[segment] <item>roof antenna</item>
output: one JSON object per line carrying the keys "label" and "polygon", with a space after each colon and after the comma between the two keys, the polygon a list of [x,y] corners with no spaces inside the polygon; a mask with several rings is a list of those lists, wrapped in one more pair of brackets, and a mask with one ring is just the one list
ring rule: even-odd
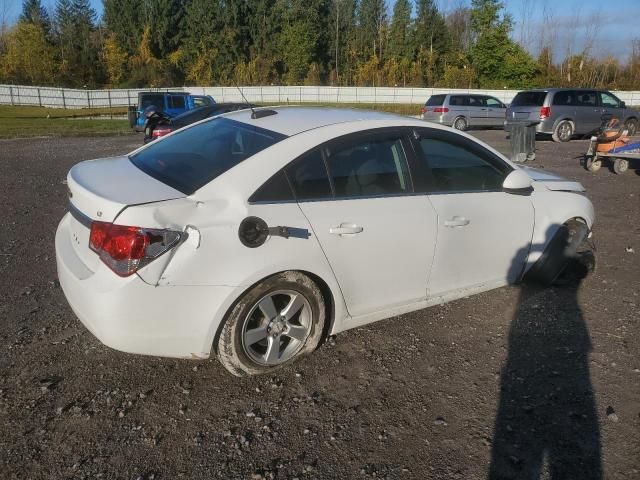
{"label": "roof antenna", "polygon": [[278,114],[278,112],[274,110],[268,109],[264,109],[256,111],[246,98],[241,88],[234,82],[236,87],[239,91],[244,101],[248,105],[252,112],[251,117],[253,119],[258,119],[269,116]]}

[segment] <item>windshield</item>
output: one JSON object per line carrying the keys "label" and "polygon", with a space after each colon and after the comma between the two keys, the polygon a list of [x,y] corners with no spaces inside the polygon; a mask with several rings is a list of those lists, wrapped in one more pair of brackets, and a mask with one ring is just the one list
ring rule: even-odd
{"label": "windshield", "polygon": [[285,138],[285,135],[224,118],[216,118],[210,121],[193,126],[154,143],[135,154],[129,157],[134,165],[149,175],[182,192],[189,195],[239,163]]}
{"label": "windshield", "polygon": [[520,92],[516,95],[511,103],[511,108],[516,106],[521,107],[531,106],[529,107],[539,107],[543,106],[547,93],[543,91],[527,91],[523,92]]}

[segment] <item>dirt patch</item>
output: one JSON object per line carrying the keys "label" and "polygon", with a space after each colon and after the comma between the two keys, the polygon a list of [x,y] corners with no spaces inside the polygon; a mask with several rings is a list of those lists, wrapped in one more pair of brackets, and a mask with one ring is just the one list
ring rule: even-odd
{"label": "dirt patch", "polygon": [[[142,143],[139,136],[16,140],[0,142],[2,212],[0,220],[0,478],[208,479],[257,478],[373,478],[450,479],[503,478],[535,478],[538,470],[566,478],[596,478],[625,479],[640,478],[640,178],[634,170],[619,176],[604,169],[593,175],[578,164],[587,142],[539,142],[536,165],[584,183],[597,211],[598,270],[576,287],[541,289],[510,287],[395,318],[339,335],[307,359],[273,376],[240,379],[229,376],[215,360],[199,362],[127,355],[105,348],[79,323],[68,306],[57,282],[53,242],[56,225],[68,206],[64,181],[68,169],[80,160],[128,152]],[[502,151],[508,150],[503,131],[471,132]]]}

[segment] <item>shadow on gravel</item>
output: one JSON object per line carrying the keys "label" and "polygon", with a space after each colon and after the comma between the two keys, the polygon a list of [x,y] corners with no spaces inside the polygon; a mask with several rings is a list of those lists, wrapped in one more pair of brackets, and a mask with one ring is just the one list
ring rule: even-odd
{"label": "shadow on gravel", "polygon": [[582,261],[574,260],[565,272],[563,285],[551,288],[522,284],[520,294],[518,308],[510,327],[508,356],[501,374],[501,391],[495,427],[489,479],[578,479],[585,480],[602,478],[600,437],[598,419],[589,369],[590,337],[577,298],[581,282],[589,270]]}

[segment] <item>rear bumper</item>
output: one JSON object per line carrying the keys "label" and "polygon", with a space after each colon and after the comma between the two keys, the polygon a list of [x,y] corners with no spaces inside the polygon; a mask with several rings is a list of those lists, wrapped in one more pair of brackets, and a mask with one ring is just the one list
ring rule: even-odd
{"label": "rear bumper", "polygon": [[[543,134],[552,134],[554,125],[552,120],[542,120],[535,126],[536,133]],[[517,122],[512,122],[508,120],[504,120],[504,127],[505,131],[509,132],[512,124]]]}
{"label": "rear bumper", "polygon": [[94,273],[84,265],[73,248],[69,233],[69,214],[59,224],[55,239],[57,267],[60,284],[74,313],[92,334],[109,347],[129,353],[186,358],[207,358],[210,354],[213,339],[221,317],[220,310],[225,308],[231,302],[230,297],[234,294],[235,288],[223,286],[153,286],[146,283],[137,275],[124,278],[117,276],[102,263]]}
{"label": "rear bumper", "polygon": [[442,125],[447,125],[447,124],[443,115],[426,114],[422,114],[422,119],[425,121]]}

